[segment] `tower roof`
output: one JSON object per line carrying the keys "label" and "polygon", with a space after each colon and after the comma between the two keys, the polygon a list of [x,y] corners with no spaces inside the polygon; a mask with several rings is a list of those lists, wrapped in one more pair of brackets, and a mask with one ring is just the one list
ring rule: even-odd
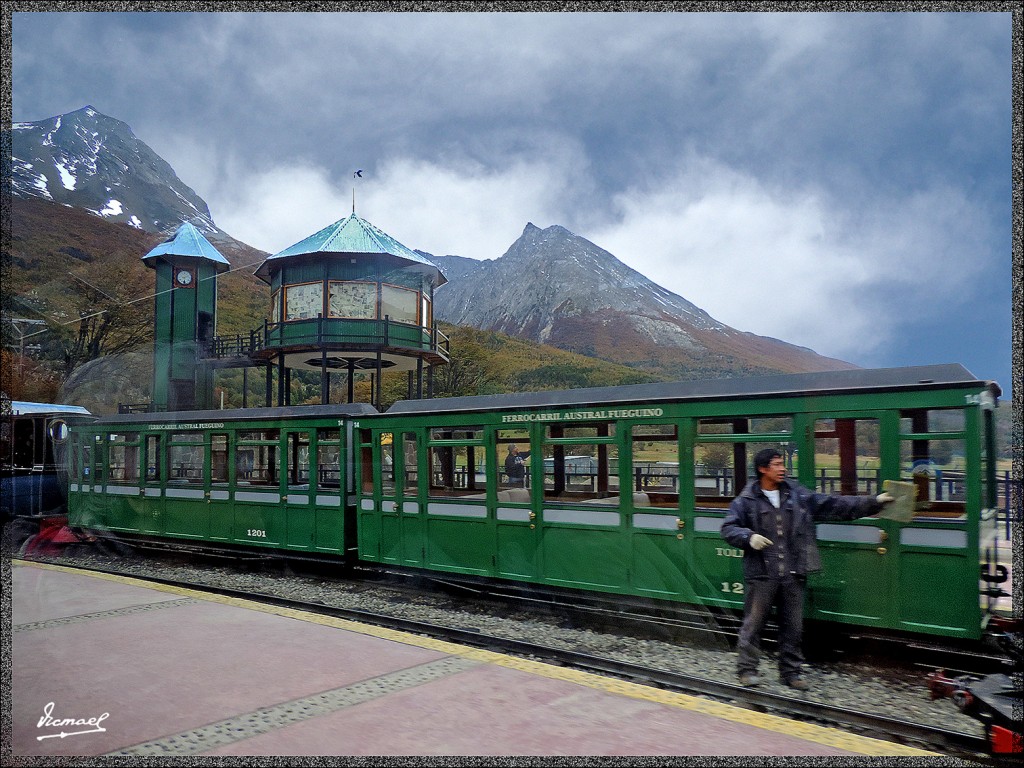
{"label": "tower roof", "polygon": [[389,255],[436,270],[440,279],[438,286],[447,281],[436,265],[362,218],[353,213],[346,218],[334,223],[297,243],[269,257],[254,273],[258,276],[267,280],[272,262],[290,257],[308,254],[323,253]]}
{"label": "tower roof", "polygon": [[150,260],[162,256],[185,256],[213,261],[220,265],[229,266],[229,262],[199,231],[195,226],[185,221],[178,228],[174,234],[142,257],[149,267],[154,265]]}

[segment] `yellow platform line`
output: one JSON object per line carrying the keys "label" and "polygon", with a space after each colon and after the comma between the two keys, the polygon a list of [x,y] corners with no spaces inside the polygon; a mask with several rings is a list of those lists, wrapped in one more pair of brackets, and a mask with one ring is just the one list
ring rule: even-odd
{"label": "yellow platform line", "polygon": [[71,567],[12,559],[12,564],[70,573],[241,608],[336,628],[521,671],[551,679],[566,681],[601,691],[695,712],[779,733],[822,745],[870,756],[942,756],[937,753],[868,737],[850,734],[827,727],[788,719],[775,715],[753,711],[709,699],[665,690],[536,661],[523,659],[394,630],[288,608],[267,605],[244,599],[217,595],[197,590],[153,583],[127,576],[84,571]]}

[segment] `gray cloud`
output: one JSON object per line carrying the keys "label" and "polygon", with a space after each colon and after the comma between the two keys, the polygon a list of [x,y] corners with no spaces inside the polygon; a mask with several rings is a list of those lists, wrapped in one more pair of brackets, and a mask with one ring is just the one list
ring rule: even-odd
{"label": "gray cloud", "polygon": [[[1009,371],[1009,347],[980,356],[975,342],[943,350],[944,330],[928,341],[930,359],[914,360],[929,326],[960,310],[969,323],[970,297],[988,296],[993,281],[1008,278],[1010,223],[1011,16],[991,13],[539,14],[190,14],[14,13],[13,62],[14,119],[36,120],[89,104],[130,124],[208,202],[219,225],[257,247],[277,251],[349,213],[352,169],[367,170],[359,195],[360,213],[413,248],[483,258],[499,257],[527,222],[566,225],[735,327],[776,336],[867,365],[954,360]],[[764,263],[784,274],[790,298],[784,311],[771,311],[743,283]],[[819,319],[836,305],[848,308],[833,329]],[[1009,320],[1009,295],[996,294],[1006,314]],[[900,329],[913,325],[913,345]]]}

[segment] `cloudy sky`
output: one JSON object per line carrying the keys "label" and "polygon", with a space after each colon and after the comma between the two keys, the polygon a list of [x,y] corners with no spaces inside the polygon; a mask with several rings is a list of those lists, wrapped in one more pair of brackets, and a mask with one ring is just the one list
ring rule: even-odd
{"label": "cloudy sky", "polygon": [[36,121],[89,105],[130,125],[208,204],[219,227],[269,253],[279,251],[350,213],[355,182],[358,213],[411,248],[478,259],[498,259],[531,222],[540,227],[563,225],[735,328],[786,340],[866,367],[961,362],[980,378],[994,378],[1009,390],[1011,363],[1011,17],[1009,13],[90,13],[29,12],[13,14],[12,116],[15,121]]}

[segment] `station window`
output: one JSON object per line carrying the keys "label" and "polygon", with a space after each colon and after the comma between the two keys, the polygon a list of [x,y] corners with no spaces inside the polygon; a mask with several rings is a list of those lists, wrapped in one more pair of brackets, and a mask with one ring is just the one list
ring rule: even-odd
{"label": "station window", "polygon": [[271,485],[276,487],[279,483],[278,470],[279,430],[248,431],[239,433],[235,457],[236,471],[236,481],[238,485]]}
{"label": "station window", "polygon": [[281,316],[280,308],[281,304],[282,292],[279,290],[273,293],[271,309],[271,323],[276,324],[280,322]]}
{"label": "station window", "polygon": [[317,433],[317,467],[318,487],[325,489],[336,490],[340,488],[341,470],[341,431],[336,429],[320,429]]}
{"label": "station window", "polygon": [[417,291],[384,284],[381,288],[381,316],[387,316],[393,321],[411,324],[416,324],[418,320],[417,314],[419,293]]}
{"label": "station window", "polygon": [[328,316],[335,318],[364,319],[373,319],[377,317],[377,284],[357,281],[341,282],[331,281],[329,285],[328,308]]}
{"label": "station window", "polygon": [[825,493],[838,493],[844,495],[873,495],[879,493],[880,451],[880,433],[878,420],[867,418],[828,418],[815,420],[815,490]]}
{"label": "station window", "polygon": [[323,313],[323,287],[321,282],[290,285],[285,288],[285,319],[289,321],[315,318]]}
{"label": "station window", "polygon": [[678,484],[679,472],[677,428],[673,423],[659,425],[636,425],[632,427],[632,486],[634,491],[648,494],[652,506],[676,506],[678,498]]}
{"label": "station window", "polygon": [[168,449],[168,477],[170,482],[175,483],[201,484],[204,482],[205,454],[204,435],[200,432],[189,432],[185,433],[172,433],[169,438]]}
{"label": "station window", "polygon": [[425,293],[421,295],[421,325],[425,328],[431,328],[432,323],[431,304],[429,297]]}
{"label": "station window", "polygon": [[140,446],[137,436],[130,436],[123,434],[109,434],[108,439],[108,452],[109,480],[115,482],[134,483],[138,482],[140,475],[140,466],[139,462]]}

